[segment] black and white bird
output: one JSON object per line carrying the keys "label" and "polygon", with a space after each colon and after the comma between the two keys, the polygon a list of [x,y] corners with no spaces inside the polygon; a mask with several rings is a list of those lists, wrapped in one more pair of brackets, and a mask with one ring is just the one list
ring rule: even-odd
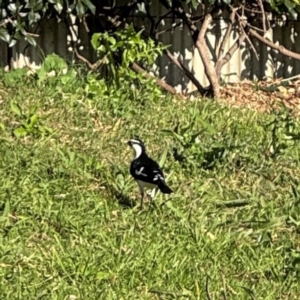
{"label": "black and white bird", "polygon": [[152,189],[151,195],[151,199],[153,200],[157,187],[163,194],[169,194],[173,192],[166,184],[163,172],[157,163],[147,155],[144,143],[139,139],[135,138],[128,141],[128,145],[132,147],[135,152],[135,156],[130,166],[130,172],[133,177],[137,182],[140,190],[141,196],[141,209],[143,206],[143,201],[145,193],[145,189]]}

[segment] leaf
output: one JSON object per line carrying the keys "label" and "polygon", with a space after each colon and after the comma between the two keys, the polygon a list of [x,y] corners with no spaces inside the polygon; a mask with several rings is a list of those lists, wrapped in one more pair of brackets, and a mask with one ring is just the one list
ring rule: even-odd
{"label": "leaf", "polygon": [[12,13],[16,13],[17,12],[17,8],[15,3],[10,3],[7,7]]}
{"label": "leaf", "polygon": [[196,10],[199,5],[200,4],[198,0],[191,0],[191,3],[194,10]]}
{"label": "leaf", "polygon": [[39,21],[41,18],[40,14],[32,10],[31,10],[28,15],[29,22],[29,26],[30,25]]}
{"label": "leaf", "polygon": [[29,44],[30,44],[35,47],[37,44],[36,45],[36,40],[33,36],[27,35],[25,38],[25,40],[27,40]]}
{"label": "leaf", "polygon": [[7,30],[3,28],[0,28],[0,39],[8,43],[10,42],[11,38],[11,37]]}
{"label": "leaf", "polygon": [[47,9],[47,5],[45,5],[43,4],[43,0],[35,0],[37,1],[32,1],[34,2],[30,4],[32,4],[32,9],[36,11],[41,10],[46,7]]}
{"label": "leaf", "polygon": [[290,10],[295,8],[296,4],[288,0],[285,0],[284,3],[286,7]]}
{"label": "leaf", "polygon": [[63,76],[60,78],[62,84],[65,85],[71,80],[71,77],[67,74]]}
{"label": "leaf", "polygon": [[76,10],[80,18],[81,17],[85,14],[85,6],[81,3],[83,2],[78,2],[78,4],[76,6]]}
{"label": "leaf", "polygon": [[55,10],[59,13],[57,14],[60,14],[63,8],[62,4],[61,4],[58,0],[54,6]]}
{"label": "leaf", "polygon": [[56,72],[60,72],[67,68],[68,67],[67,64],[64,59],[53,53],[48,55],[47,56],[44,61],[42,65],[42,69],[47,72],[56,71]]}
{"label": "leaf", "polygon": [[100,45],[97,49],[97,51],[101,52],[106,53],[107,49],[106,49],[105,45]]}
{"label": "leaf", "polygon": [[11,103],[11,109],[16,115],[21,116],[22,116],[22,110],[19,104],[17,104]]}
{"label": "leaf", "polygon": [[201,118],[199,116],[198,119],[202,124],[209,132],[209,133],[214,134],[218,133],[217,132],[215,128],[207,122]]}
{"label": "leaf", "polygon": [[106,272],[105,272],[99,271],[101,272],[98,272],[96,277],[97,279],[97,280],[101,281],[101,280],[110,278],[112,275],[110,273]]}
{"label": "leaf", "polygon": [[96,8],[93,4],[93,3],[88,0],[82,0],[83,3],[89,8],[93,15],[94,13],[94,16],[96,12]]}
{"label": "leaf", "polygon": [[10,202],[8,199],[5,203],[4,211],[3,212],[2,217],[7,217],[10,211]]}
{"label": "leaf", "polygon": [[139,13],[141,13],[146,14],[145,3],[141,2],[143,3],[138,3],[137,5],[137,9]]}
{"label": "leaf", "polygon": [[115,45],[116,43],[116,39],[114,37],[110,36],[109,36],[105,39],[110,42],[111,45]]}
{"label": "leaf", "polygon": [[165,148],[165,149],[159,163],[159,164],[162,168],[166,160],[168,151],[168,148]]}
{"label": "leaf", "polygon": [[280,13],[280,11],[276,4],[274,0],[270,0],[270,4],[273,9],[279,13]]}
{"label": "leaf", "polygon": [[17,42],[17,40],[15,39],[11,39],[11,41],[9,43],[9,47],[13,47]]}
{"label": "leaf", "polygon": [[297,19],[298,13],[294,10],[296,9],[292,9],[289,11],[295,21]]}
{"label": "leaf", "polygon": [[47,77],[47,71],[43,68],[39,68],[41,69],[38,69],[36,73],[38,76],[38,78],[39,82],[45,80]]}
{"label": "leaf", "polygon": [[17,128],[13,131],[13,134],[18,138],[26,136],[28,134],[27,130],[23,127],[19,127]]}
{"label": "leaf", "polygon": [[28,124],[29,127],[32,128],[36,125],[38,121],[38,116],[36,115],[34,115],[30,117]]}
{"label": "leaf", "polygon": [[2,17],[2,19],[6,18],[7,14],[6,8],[5,10],[4,8],[0,10],[1,15],[0,16],[0,20]]}
{"label": "leaf", "polygon": [[94,33],[92,36],[91,42],[92,46],[95,50],[97,50],[99,46],[99,38],[101,37],[101,33]]}
{"label": "leaf", "polygon": [[40,131],[43,131],[41,132],[49,134],[53,133],[53,130],[51,128],[44,125],[43,126],[39,126]]}

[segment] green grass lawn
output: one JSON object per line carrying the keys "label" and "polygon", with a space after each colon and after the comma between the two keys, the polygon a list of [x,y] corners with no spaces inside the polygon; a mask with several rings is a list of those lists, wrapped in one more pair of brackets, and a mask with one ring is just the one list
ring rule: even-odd
{"label": "green grass lawn", "polygon": [[[0,92],[0,240],[0,299],[7,299],[197,299],[271,299],[300,299],[300,232],[299,145],[300,123],[284,110],[267,115],[253,111],[230,108],[210,100],[186,101],[162,96],[147,100],[137,89],[135,99],[103,97],[91,92],[88,83],[72,84],[67,88],[57,82],[41,81],[23,77],[18,81],[1,75]],[[137,135],[145,141],[149,154],[162,164],[169,185],[175,192],[170,196],[156,195],[156,208],[146,203],[143,210],[133,205],[140,202],[137,184],[130,177],[129,166],[133,153],[126,143],[128,139]]]}

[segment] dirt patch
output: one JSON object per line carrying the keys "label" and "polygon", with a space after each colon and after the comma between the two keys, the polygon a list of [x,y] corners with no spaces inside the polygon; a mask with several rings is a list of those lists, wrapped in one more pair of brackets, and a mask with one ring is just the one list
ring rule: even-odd
{"label": "dirt patch", "polygon": [[300,115],[300,80],[298,76],[297,80],[289,81],[280,79],[263,81],[256,82],[252,81],[243,81],[239,83],[231,84],[227,84],[221,87],[221,97],[220,95],[221,102],[229,104],[238,107],[244,107],[257,109],[261,111],[265,111],[270,112],[271,110],[283,108],[284,106],[293,110],[298,115]]}

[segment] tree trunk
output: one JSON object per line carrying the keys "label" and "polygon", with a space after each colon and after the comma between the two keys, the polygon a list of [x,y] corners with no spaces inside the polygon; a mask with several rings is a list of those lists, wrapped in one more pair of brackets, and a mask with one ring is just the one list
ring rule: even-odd
{"label": "tree trunk", "polygon": [[213,97],[218,98],[220,95],[220,90],[219,79],[213,64],[211,61],[209,49],[206,43],[205,36],[207,30],[212,21],[212,16],[211,14],[207,14],[205,18],[200,31],[198,35],[196,43],[196,47],[199,53],[203,63],[205,69],[205,73],[212,87]]}

